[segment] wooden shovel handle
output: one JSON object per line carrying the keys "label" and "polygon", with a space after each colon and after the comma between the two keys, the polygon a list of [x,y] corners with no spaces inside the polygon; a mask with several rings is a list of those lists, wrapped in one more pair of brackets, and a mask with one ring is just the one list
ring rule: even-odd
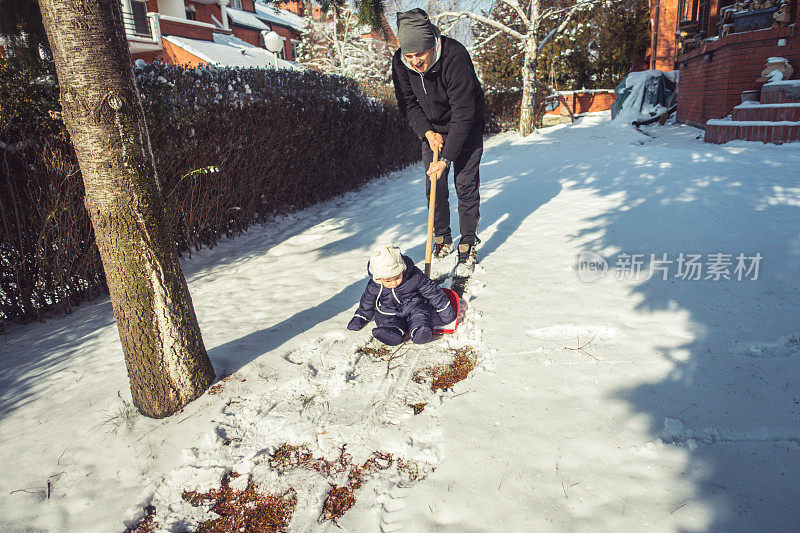
{"label": "wooden shovel handle", "polygon": [[[433,241],[433,229],[436,194],[436,179],[429,178],[431,182],[430,193],[428,217],[427,234],[425,261],[425,275],[430,278]],[[433,163],[439,160],[439,147],[433,147]]]}

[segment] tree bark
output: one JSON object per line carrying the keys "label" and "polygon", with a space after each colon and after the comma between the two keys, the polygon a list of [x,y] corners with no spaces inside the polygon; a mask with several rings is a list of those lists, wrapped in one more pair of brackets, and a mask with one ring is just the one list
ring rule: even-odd
{"label": "tree bark", "polygon": [[61,90],[63,117],[75,149],[85,185],[85,205],[90,215],[105,271],[128,372],[134,403],[144,415],[159,418],[171,415],[203,393],[214,379],[214,371],[205,349],[186,282],[180,266],[155,167],[145,120],[136,85],[122,22],[120,2],[113,0],[40,0],[43,21],[51,46]]}
{"label": "tree bark", "polygon": [[536,83],[539,40],[538,36],[540,20],[540,0],[530,0],[530,10],[529,23],[524,44],[523,66],[522,70],[523,82],[523,89],[520,120],[520,135],[524,137],[533,132],[535,128]]}
{"label": "tree bark", "polygon": [[529,35],[524,42],[524,49],[522,75],[523,89],[522,94],[519,130],[522,137],[527,136],[534,131],[535,80],[536,82],[536,40],[533,35]]}

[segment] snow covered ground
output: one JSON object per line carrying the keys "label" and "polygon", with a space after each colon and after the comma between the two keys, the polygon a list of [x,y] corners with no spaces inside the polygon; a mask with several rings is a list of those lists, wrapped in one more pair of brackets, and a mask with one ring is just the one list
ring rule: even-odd
{"label": "snow covered ground", "polygon": [[[369,328],[356,334],[345,330],[364,285],[368,252],[377,242],[394,241],[415,259],[423,259],[426,221],[420,168],[411,168],[377,181],[359,191],[253,230],[183,262],[205,341],[217,373],[232,377],[170,419],[150,420],[133,412],[120,345],[108,300],[84,305],[69,317],[15,329],[0,338],[0,531],[121,531],[141,517],[148,502],[155,505],[159,527],[180,532],[213,515],[181,499],[182,491],[217,487],[225,471],[237,471],[266,491],[281,492],[291,486],[299,496],[291,531],[339,531],[332,522],[317,522],[330,480],[301,469],[279,476],[267,459],[282,443],[304,445],[317,457],[336,458],[343,444],[359,465],[375,451],[391,453],[414,468],[381,470],[364,482],[354,507],[338,521],[344,531],[482,532],[547,531],[793,531],[800,525],[800,292],[797,266],[800,259],[800,145],[768,146],[755,143],[703,144],[697,129],[675,125],[638,130],[609,126],[607,114],[544,130],[523,140],[511,133],[487,138],[482,168],[481,263],[465,291],[466,315],[458,333],[422,347],[405,347],[389,363],[358,352],[369,344]],[[471,347],[478,367],[451,391],[435,393],[411,380],[413,370],[442,361],[460,347]],[[428,402],[416,416],[407,405]]]}

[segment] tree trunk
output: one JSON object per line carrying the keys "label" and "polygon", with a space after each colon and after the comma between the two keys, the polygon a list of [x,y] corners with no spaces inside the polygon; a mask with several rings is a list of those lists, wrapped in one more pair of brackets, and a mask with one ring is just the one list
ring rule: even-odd
{"label": "tree trunk", "polygon": [[520,135],[524,137],[533,132],[536,126],[535,122],[536,96],[536,73],[538,54],[539,40],[538,36],[540,20],[540,0],[530,0],[529,23],[524,44],[523,69],[523,90],[520,121]]}
{"label": "tree trunk", "polygon": [[333,27],[334,49],[336,54],[340,75],[344,75],[346,67],[346,59],[344,51],[344,39],[340,39],[340,33],[338,11],[337,7],[333,5]]}
{"label": "tree trunk", "polygon": [[522,74],[523,90],[522,94],[521,109],[519,129],[521,137],[527,136],[534,131],[535,87],[536,67],[535,60],[537,43],[534,35],[529,35],[524,44],[524,50]]}
{"label": "tree trunk", "polygon": [[139,98],[122,23],[120,3],[115,0],[40,0],[44,24],[51,46],[61,90],[63,117],[75,149],[85,185],[85,204],[90,216],[103,263],[130,380],[133,401],[144,415],[159,418],[171,415],[203,393],[214,379],[214,372],[204,346],[186,283],[179,263],[156,172],[143,110]]}

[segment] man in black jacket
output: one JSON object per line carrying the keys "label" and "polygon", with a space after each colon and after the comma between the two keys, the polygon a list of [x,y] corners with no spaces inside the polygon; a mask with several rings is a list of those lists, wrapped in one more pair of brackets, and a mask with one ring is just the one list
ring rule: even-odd
{"label": "man in black jacket", "polygon": [[[426,194],[430,195],[431,180],[436,182],[436,207],[434,215],[434,256],[443,257],[453,251],[450,227],[447,177],[449,166],[453,167],[454,181],[459,204],[459,223],[461,238],[458,248],[459,263],[473,264],[476,258],[477,230],[479,215],[479,165],[483,150],[484,96],[467,49],[456,40],[442,36],[421,8],[397,14],[399,48],[394,55],[392,63],[393,78],[399,109],[413,130],[422,139],[422,158],[427,169]],[[432,162],[434,146],[440,149],[439,162]]]}

